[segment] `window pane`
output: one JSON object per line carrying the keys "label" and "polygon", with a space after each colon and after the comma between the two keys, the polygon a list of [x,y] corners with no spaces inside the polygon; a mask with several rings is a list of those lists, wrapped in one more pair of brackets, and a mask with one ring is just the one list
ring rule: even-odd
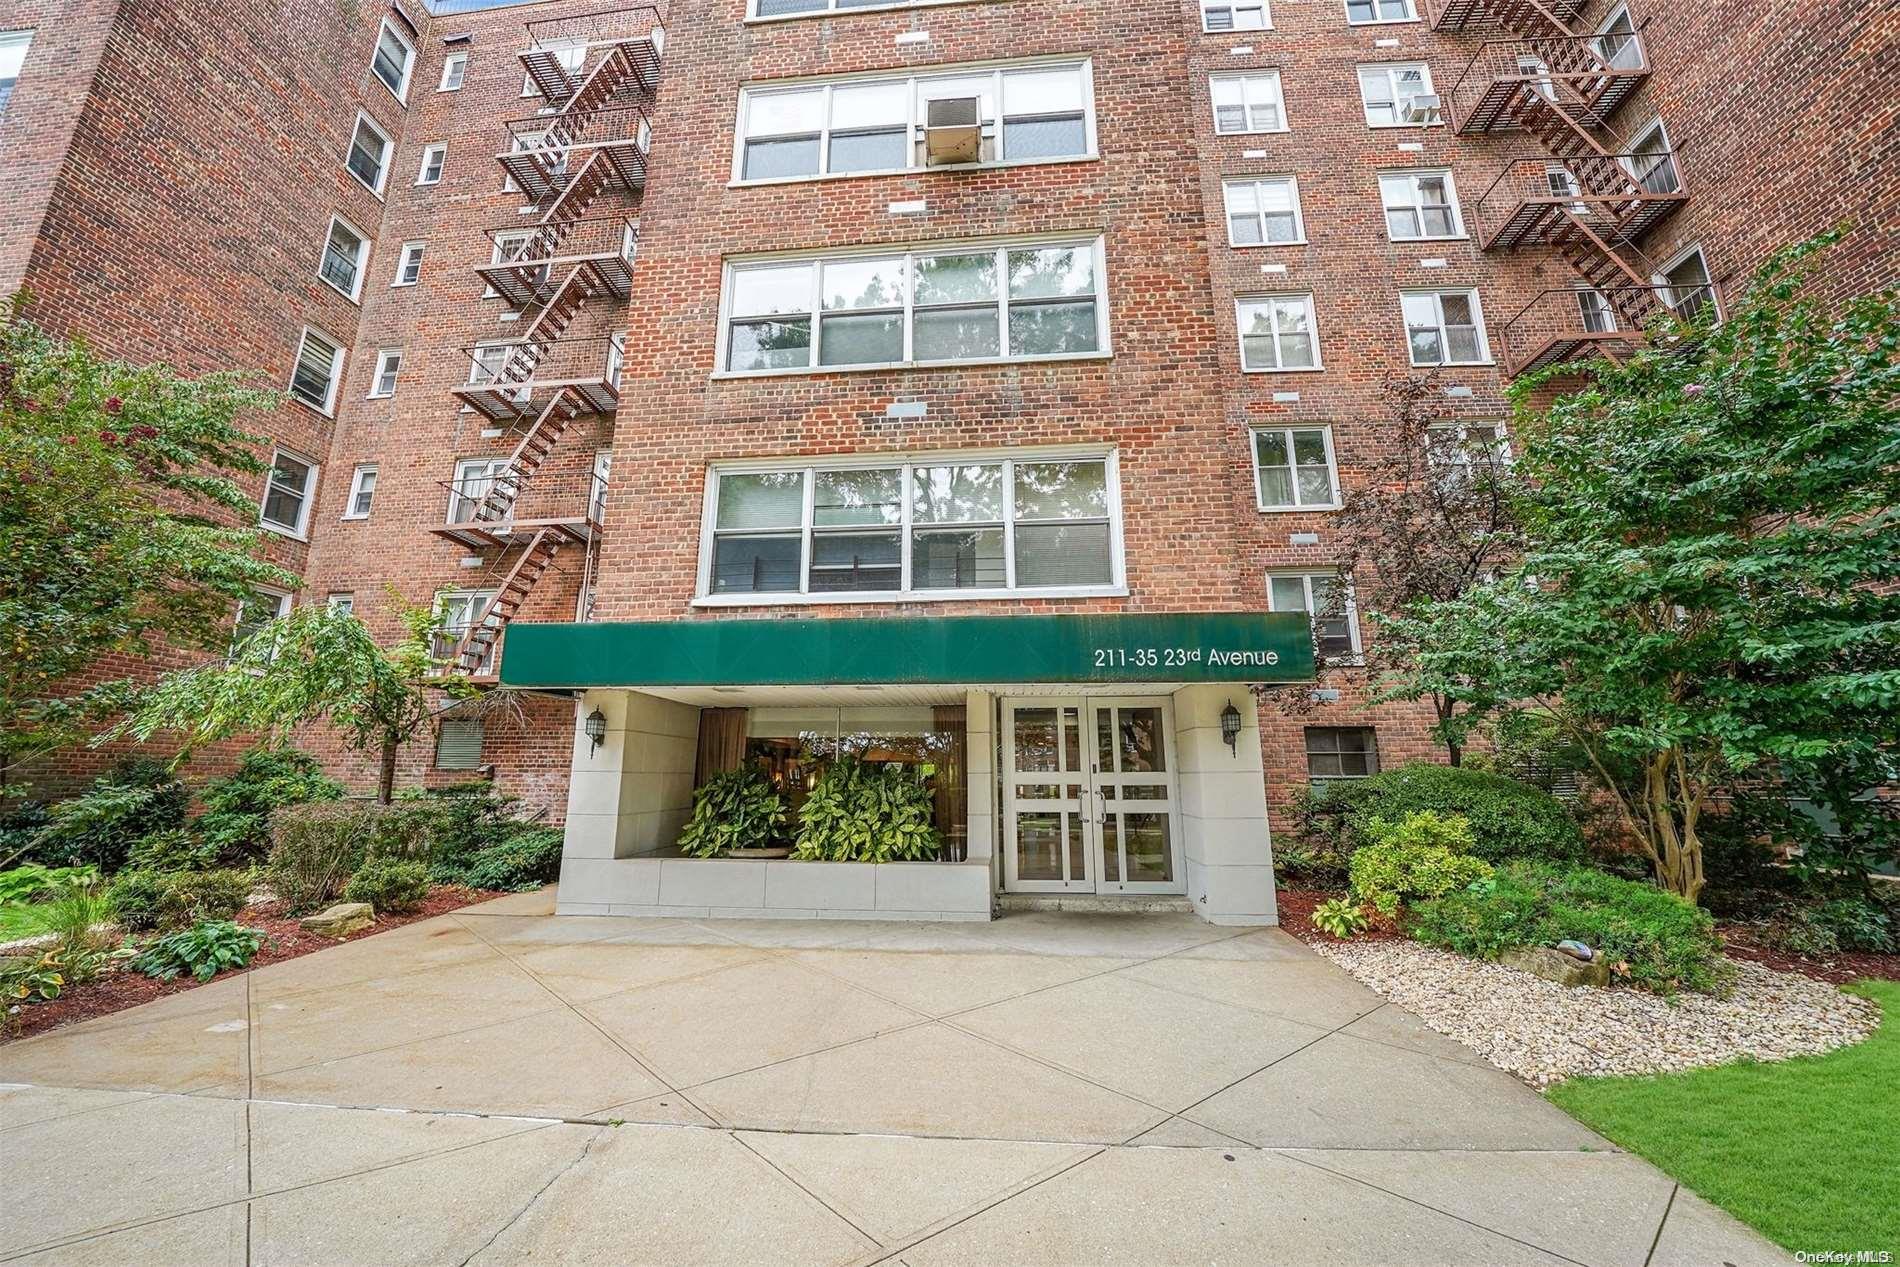
{"label": "window pane", "polygon": [[1008,251],[1009,291],[1011,298],[1037,298],[1094,294],[1095,289],[1093,275],[1094,252],[1091,246]]}
{"label": "window pane", "polygon": [[889,170],[906,168],[909,145],[907,129],[853,133],[833,133],[830,143],[829,171],[836,173]]}
{"label": "window pane", "polygon": [[735,316],[772,315],[790,313],[809,313],[811,303],[811,265],[802,263],[797,265],[741,269],[734,272],[732,310]]}
{"label": "window pane", "polygon": [[1306,587],[1302,576],[1275,576],[1269,578],[1269,609],[1278,612],[1306,611],[1307,607]]}
{"label": "window pane", "polygon": [[1098,348],[1095,303],[1090,299],[1075,303],[1012,305],[1010,312],[1010,355],[1045,355],[1094,351]]}
{"label": "window pane", "polygon": [[1245,131],[1247,125],[1244,107],[1238,104],[1227,105],[1217,104],[1215,108],[1216,128],[1220,133]]}
{"label": "window pane", "polygon": [[795,591],[799,588],[800,539],[796,536],[771,537],[719,537],[715,543],[710,587],[713,593],[778,592]]}
{"label": "window pane", "polygon": [[812,564],[809,588],[812,592],[883,591],[898,590],[901,586],[900,537],[893,533],[874,534],[817,534],[812,539]]}
{"label": "window pane", "polygon": [[761,93],[748,96],[746,134],[749,138],[819,133],[822,125],[823,95],[821,90],[810,89],[792,92]]}
{"label": "window pane", "polygon": [[1296,504],[1293,493],[1294,485],[1292,471],[1287,466],[1262,466],[1259,471],[1262,504],[1269,506],[1291,506]]}
{"label": "window pane", "polygon": [[1108,512],[1105,466],[1100,460],[1066,462],[1020,463],[1015,466],[1015,514],[1017,519],[1062,519],[1106,516]]}
{"label": "window pane", "polygon": [[912,471],[913,517],[919,523],[950,523],[980,521],[1000,521],[1003,517],[1003,467],[999,464],[951,466],[919,466]]}
{"label": "window pane", "polygon": [[834,131],[895,126],[908,127],[910,87],[905,80],[890,82],[836,86],[831,91],[831,127]]}
{"label": "window pane", "polygon": [[824,0],[756,0],[756,12],[758,16],[767,17],[822,11],[827,7]]}
{"label": "window pane", "polygon": [[1004,534],[1000,528],[965,530],[924,530],[914,533],[912,551],[912,587],[919,589],[1002,588],[1007,580],[1004,562]]}
{"label": "window pane", "polygon": [[857,365],[895,363],[902,360],[903,320],[901,313],[858,315],[827,315],[821,320],[820,365]]}
{"label": "window pane", "polygon": [[722,530],[796,527],[802,522],[804,474],[797,471],[719,475],[716,527]]}
{"label": "window pane", "polygon": [[823,267],[822,302],[825,310],[902,307],[905,264],[902,258],[826,262]]}
{"label": "window pane", "polygon": [[1030,120],[1008,120],[1004,127],[1004,159],[1019,160],[1087,154],[1085,115],[1078,113]]}
{"label": "window pane", "polygon": [[292,381],[292,393],[306,403],[320,409],[327,407],[331,380],[338,349],[312,335],[306,335],[301,348]]}
{"label": "window pane", "polygon": [[1468,325],[1473,323],[1473,306],[1471,297],[1467,294],[1459,293],[1446,293],[1439,297],[1440,305],[1447,325]]}
{"label": "window pane", "polygon": [[[1000,348],[997,311],[993,306],[977,309],[958,309],[918,310],[914,313],[913,358],[919,361],[984,358],[998,356]],[[922,276],[920,271],[918,290],[922,291]]]}
{"label": "window pane", "polygon": [[1004,115],[1009,116],[1028,114],[1052,114],[1082,111],[1085,106],[1080,68],[1065,68],[1056,70],[1036,70],[1006,73],[1003,79]]}
{"label": "window pane", "polygon": [[783,140],[748,141],[745,147],[742,174],[743,179],[769,179],[819,174],[819,138],[812,136]]}
{"label": "window pane", "polygon": [[1019,587],[1108,584],[1112,578],[1108,524],[1081,524],[1019,525],[1015,531],[1016,580]]}
{"label": "window pane", "polygon": [[893,469],[818,471],[815,477],[813,521],[815,526],[898,524],[901,520],[900,483],[901,471]]}
{"label": "window pane", "polygon": [[925,256],[916,260],[916,302],[919,306],[928,305],[993,301],[997,298],[996,259],[994,252],[973,254]]}
{"label": "window pane", "polygon": [[803,367],[810,364],[810,318],[800,318],[795,320],[735,322],[732,329],[729,369],[738,371]]}
{"label": "window pane", "polygon": [[1261,431],[1255,433],[1256,462],[1263,466],[1275,465],[1282,466],[1288,465],[1286,434],[1280,431]]}

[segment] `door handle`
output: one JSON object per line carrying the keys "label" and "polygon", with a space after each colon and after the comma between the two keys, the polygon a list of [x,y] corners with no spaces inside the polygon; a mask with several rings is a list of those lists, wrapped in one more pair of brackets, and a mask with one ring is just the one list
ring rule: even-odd
{"label": "door handle", "polygon": [[1097,820],[1098,826],[1106,826],[1106,799],[1104,794],[1099,788],[1093,792],[1097,806]]}

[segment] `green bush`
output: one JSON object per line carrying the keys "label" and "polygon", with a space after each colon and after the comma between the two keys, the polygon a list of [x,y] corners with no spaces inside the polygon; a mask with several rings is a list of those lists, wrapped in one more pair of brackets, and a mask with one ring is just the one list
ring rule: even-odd
{"label": "green bush", "polygon": [[928,763],[914,765],[866,762],[854,756],[841,756],[825,767],[802,807],[794,857],[810,860],[865,862],[917,861],[937,858],[942,840],[934,824],[934,797],[928,782],[935,768]]}
{"label": "green bush", "polygon": [[1329,848],[1317,847],[1291,834],[1278,836],[1273,840],[1272,851],[1276,880],[1284,887],[1300,887],[1329,890],[1343,887],[1347,879],[1347,857]]}
{"label": "green bush", "polygon": [[1404,765],[1364,779],[1338,780],[1304,789],[1294,806],[1298,829],[1313,850],[1345,857],[1365,842],[1365,826],[1376,817],[1395,822],[1410,814],[1426,811],[1465,818],[1473,833],[1472,855],[1493,863],[1518,857],[1559,862],[1580,862],[1586,853],[1582,835],[1566,806],[1547,792],[1517,780],[1484,771],[1421,762]]}
{"label": "green bush", "polygon": [[57,804],[49,811],[48,824],[34,841],[35,860],[54,865],[95,865],[108,874],[123,867],[134,844],[153,834],[184,827],[191,794],[164,763],[145,757],[124,760],[96,780],[85,793]]}
{"label": "green bush", "polygon": [[13,804],[0,814],[0,866],[26,858],[34,849],[49,820],[48,808],[45,803],[33,800],[25,800]]}
{"label": "green bush", "polygon": [[64,885],[89,886],[98,880],[97,868],[89,866],[49,868],[34,862],[0,872],[0,903],[30,901]]}
{"label": "green bush", "polygon": [[1548,946],[1566,938],[1582,941],[1606,956],[1618,974],[1641,988],[1665,994],[1684,989],[1705,993],[1721,992],[1732,975],[1708,912],[1646,883],[1626,880],[1588,868],[1517,862],[1498,869],[1493,876],[1412,908],[1407,931],[1420,941],[1489,959],[1514,946]]}
{"label": "green bush", "polygon": [[1879,902],[1865,896],[1853,895],[1788,907],[1766,923],[1760,937],[1769,946],[1799,955],[1824,956],[1847,952],[1892,953],[1900,948],[1893,914]]}
{"label": "green bush", "polygon": [[111,941],[103,928],[112,923],[112,909],[101,889],[94,883],[62,883],[49,890],[42,901],[12,904],[6,908],[8,937],[51,937],[68,984],[87,981],[103,967]]}
{"label": "green bush", "polygon": [[169,887],[169,876],[163,873],[132,869],[127,869],[116,876],[107,890],[107,898],[115,922],[124,929],[137,932],[149,931],[159,927],[162,920],[162,904]]}
{"label": "green bush", "polygon": [[455,881],[475,888],[506,891],[522,891],[536,888],[558,879],[564,839],[559,829],[519,826],[507,838],[477,851]]}
{"label": "green bush", "polygon": [[245,863],[263,860],[271,846],[270,817],[275,810],[285,806],[339,800],[343,794],[342,785],[324,776],[316,759],[294,748],[266,748],[248,751],[233,774],[207,783],[200,794],[205,809],[194,825],[215,858]]}
{"label": "green bush", "polygon": [[166,890],[159,903],[160,927],[171,928],[208,920],[228,920],[245,908],[252,886],[250,872],[233,869],[215,869],[201,872],[178,872],[166,876]]}
{"label": "green bush", "polygon": [[1351,896],[1391,918],[1403,907],[1462,888],[1492,873],[1491,865],[1471,855],[1473,833],[1464,819],[1423,810],[1391,822],[1377,816],[1366,821],[1363,830],[1367,842],[1352,854],[1349,868]]}
{"label": "green bush", "polygon": [[272,847],[267,869],[272,890],[295,911],[310,910],[339,896],[348,880],[368,859],[390,859],[428,863],[435,854],[433,807],[410,800],[387,806],[361,801],[320,801],[285,807],[272,814]]}
{"label": "green bush", "polygon": [[342,895],[348,901],[369,903],[376,912],[403,913],[416,910],[427,896],[430,884],[429,867],[421,862],[384,858],[366,861],[345,884]]}
{"label": "green bush", "polygon": [[713,857],[741,848],[769,847],[777,835],[785,818],[785,802],[764,773],[753,766],[717,773],[693,792],[693,813],[678,839],[679,849],[688,856]]}
{"label": "green bush", "polygon": [[148,976],[168,982],[187,971],[200,981],[208,981],[223,970],[245,967],[261,947],[264,938],[258,930],[228,921],[206,921],[159,939],[133,958],[130,966]]}
{"label": "green bush", "polygon": [[175,828],[153,833],[132,844],[126,863],[127,869],[166,872],[197,870],[209,867],[216,860],[216,851],[184,828]]}
{"label": "green bush", "polygon": [[1311,915],[1311,922],[1317,928],[1338,939],[1346,940],[1363,931],[1368,925],[1368,921],[1361,908],[1342,898],[1333,898],[1317,906]]}

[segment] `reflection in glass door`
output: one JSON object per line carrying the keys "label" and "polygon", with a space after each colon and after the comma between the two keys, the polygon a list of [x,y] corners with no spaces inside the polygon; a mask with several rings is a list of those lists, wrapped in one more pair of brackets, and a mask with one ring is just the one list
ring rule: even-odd
{"label": "reflection in glass door", "polygon": [[1169,706],[1165,700],[1090,700],[1094,739],[1093,776],[1096,798],[1101,868],[1097,888],[1104,892],[1148,893],[1182,891],[1176,859],[1175,804]]}

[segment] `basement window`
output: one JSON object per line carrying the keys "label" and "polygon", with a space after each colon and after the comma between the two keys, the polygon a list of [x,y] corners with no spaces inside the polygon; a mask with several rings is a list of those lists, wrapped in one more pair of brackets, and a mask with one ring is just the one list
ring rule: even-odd
{"label": "basement window", "polygon": [[1309,727],[1304,729],[1309,777],[1312,781],[1368,777],[1379,772],[1376,734],[1371,727]]}
{"label": "basement window", "polygon": [[438,727],[435,767],[441,770],[474,770],[480,767],[484,738],[483,722],[478,718],[445,717],[441,720]]}
{"label": "basement window", "polygon": [[400,102],[405,104],[415,57],[413,45],[397,29],[387,16],[383,21],[373,56],[371,68],[374,74]]}

